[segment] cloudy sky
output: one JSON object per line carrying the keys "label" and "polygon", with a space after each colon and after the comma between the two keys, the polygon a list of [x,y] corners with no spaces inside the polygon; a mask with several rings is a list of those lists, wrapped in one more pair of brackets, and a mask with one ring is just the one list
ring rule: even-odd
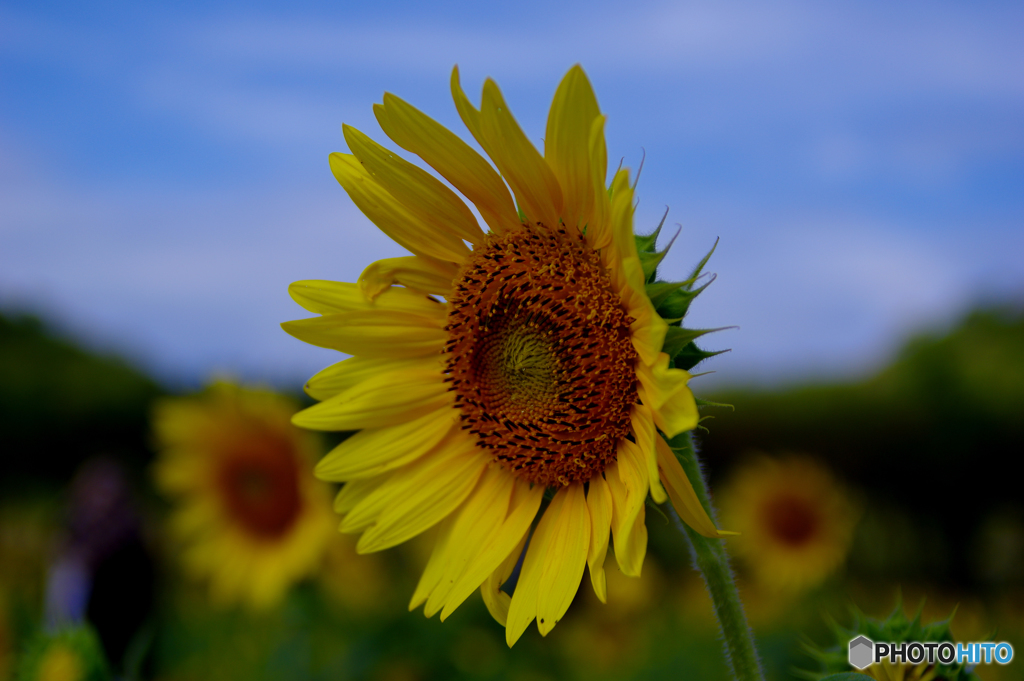
{"label": "cloudy sky", "polygon": [[708,366],[719,373],[705,381],[781,381],[862,373],[884,361],[910,332],[945,326],[978,302],[1024,299],[1024,8],[1019,3],[865,2],[801,3],[520,2],[501,10],[481,2],[303,2],[89,3],[7,0],[0,7],[0,309],[32,311],[96,347],[122,352],[170,383],[195,384],[218,372],[290,386],[337,358],[284,335],[277,323],[305,315],[285,294],[288,282],[308,278],[354,280],[368,261],[401,254],[352,205],[327,168],[327,153],[345,150],[340,127],[343,120],[384,141],[370,109],[386,90],[396,93],[468,138],[449,98],[449,71],[458,63],[466,91],[478,97],[484,77],[496,78],[518,120],[538,146],[554,88],[573,62],[583,64],[608,115],[609,158],[635,169],[644,155],[637,229],[652,229],[669,206],[668,225],[683,226],[664,273],[681,275],[720,237],[710,268],[719,277],[691,312],[695,326],[740,326],[710,338],[708,345],[734,349]]}

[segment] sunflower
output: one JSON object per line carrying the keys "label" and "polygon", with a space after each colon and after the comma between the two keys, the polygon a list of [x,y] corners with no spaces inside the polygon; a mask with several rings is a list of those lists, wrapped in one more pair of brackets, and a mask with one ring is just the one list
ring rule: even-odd
{"label": "sunflower", "polygon": [[298,405],[278,394],[217,382],[198,397],[165,399],[156,406],[153,425],[162,450],[155,467],[155,481],[161,491],[178,502],[170,522],[171,531],[185,546],[182,563],[195,576],[209,579],[212,598],[219,603],[244,603],[257,609],[278,603],[290,586],[318,568],[334,532],[329,487],[314,478],[308,471],[319,451],[312,435],[291,426],[290,419]]}
{"label": "sunflower", "polygon": [[584,71],[576,65],[559,84],[549,115],[542,156],[514,120],[495,82],[485,81],[480,109],[469,103],[454,69],[450,85],[458,113],[494,167],[455,134],[389,92],[373,110],[384,132],[399,146],[421,158],[475,206],[487,229],[448,185],[347,125],[342,128],[352,154],[330,154],[331,171],[353,201],[379,228],[413,255],[370,263],[356,283],[300,281],[289,287],[294,300],[319,317],[284,323],[284,330],[301,340],[353,355],[310,378],[305,390],[320,403],[295,415],[294,424],[311,429],[360,431],[331,451],[315,468],[318,478],[346,483],[335,501],[343,532],[362,533],[356,548],[363,553],[390,548],[438,525],[436,544],[409,605],[445,619],[477,588],[512,646],[534,619],[545,636],[566,612],[588,565],[593,589],[603,602],[607,594],[604,561],[612,534],[618,565],[626,575],[639,576],[646,549],[645,501],[649,493],[658,504],[670,498],[682,517],[704,535],[719,536],[665,439],[693,428],[699,419],[687,371],[673,366],[663,348],[668,327],[647,294],[645,270],[632,229],[633,193],[627,169],[618,170],[608,188],[604,119]]}
{"label": "sunflower", "polygon": [[843,563],[848,553],[858,515],[846,492],[826,469],[809,457],[793,456],[777,459],[760,455],[740,467],[717,496],[723,521],[741,533],[732,545],[734,554],[744,560],[756,583],[776,591],[793,592],[816,586]]}

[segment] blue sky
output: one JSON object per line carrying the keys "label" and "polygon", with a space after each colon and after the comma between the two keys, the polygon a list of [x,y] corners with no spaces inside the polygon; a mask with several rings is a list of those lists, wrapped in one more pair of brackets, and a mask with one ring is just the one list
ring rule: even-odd
{"label": "blue sky", "polygon": [[343,120],[386,142],[371,113],[384,91],[393,91],[468,138],[447,93],[451,66],[458,63],[466,91],[477,97],[484,77],[495,77],[526,133],[539,145],[550,99],[561,76],[573,63],[582,62],[608,115],[609,156],[635,169],[646,152],[636,226],[653,229],[667,205],[670,224],[683,226],[664,273],[681,275],[720,237],[710,269],[719,277],[691,311],[693,325],[741,327],[709,338],[709,345],[734,349],[708,366],[719,373],[703,382],[787,381],[814,375],[855,375],[882,363],[912,330],[946,326],[977,302],[1024,298],[1024,5],[922,2],[632,3],[390,3],[80,3],[7,0],[0,8],[0,308],[35,311],[95,346],[122,352],[171,383],[196,383],[216,372],[292,385],[337,358],[284,335],[277,323],[304,315],[285,294],[288,282],[306,278],[354,280],[368,261],[401,253],[355,209],[328,171],[327,154],[345,149],[340,127]]}

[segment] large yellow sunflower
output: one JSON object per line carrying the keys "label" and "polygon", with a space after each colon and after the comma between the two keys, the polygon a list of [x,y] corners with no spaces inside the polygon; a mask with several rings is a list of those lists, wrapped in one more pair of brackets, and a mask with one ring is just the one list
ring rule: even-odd
{"label": "large yellow sunflower", "polygon": [[281,395],[218,382],[195,398],[169,398],[156,405],[153,427],[162,450],[154,469],[158,489],[178,502],[170,521],[170,530],[184,546],[182,556],[184,567],[196,577],[209,579],[213,600],[223,603],[243,603],[260,609],[277,603],[291,585],[319,567],[335,529],[328,486],[313,477],[309,470],[319,451],[312,435],[292,427],[290,419],[297,405]]}
{"label": "large yellow sunflower", "polygon": [[[627,170],[618,170],[607,188],[604,120],[584,71],[577,65],[561,80],[549,114],[543,155],[536,150],[512,117],[495,82],[485,81],[480,109],[469,103],[454,69],[450,85],[459,114],[496,169],[456,135],[390,93],[373,109],[384,132],[399,146],[421,158],[475,206],[488,231],[448,185],[347,125],[342,129],[352,154],[330,154],[332,172],[354,202],[381,230],[413,254],[370,263],[356,284],[305,280],[289,287],[294,300],[319,317],[284,323],[285,331],[304,341],[353,355],[313,376],[305,388],[320,403],[295,415],[295,425],[322,430],[360,430],[321,460],[315,472],[322,479],[346,483],[335,501],[343,532],[360,533],[359,552],[387,549],[439,524],[436,545],[409,606],[445,618],[477,588],[512,645],[535,618],[543,635],[566,613],[587,565],[596,594],[606,599],[604,563],[611,533],[619,566],[628,575],[639,576],[646,549],[645,500],[671,501],[685,521],[706,536],[719,536],[665,439],[694,427],[699,419],[685,370],[673,368],[662,349],[667,327],[648,297],[632,226],[633,194]],[[527,546],[514,587],[503,589]]]}

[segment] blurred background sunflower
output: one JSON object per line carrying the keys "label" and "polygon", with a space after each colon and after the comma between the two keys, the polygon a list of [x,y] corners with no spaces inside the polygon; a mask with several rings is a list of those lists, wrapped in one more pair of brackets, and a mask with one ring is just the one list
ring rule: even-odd
{"label": "blurred background sunflower", "polygon": [[320,566],[335,529],[329,487],[312,477],[312,467],[319,452],[316,438],[293,427],[289,419],[298,407],[293,401],[271,392],[217,382],[197,397],[165,399],[156,404],[153,423],[161,453],[153,469],[157,488],[177,504],[168,525],[179,543],[182,563],[191,574],[208,580],[214,601],[264,608],[278,603],[293,583],[314,573]]}
{"label": "blurred background sunflower", "polygon": [[790,455],[771,457],[762,454],[752,456],[733,470],[731,479],[720,488],[717,497],[723,524],[740,532],[740,536],[730,541],[730,547],[759,586],[768,589],[794,592],[817,586],[843,563],[849,550],[858,513],[847,493],[824,466],[807,456]]}

